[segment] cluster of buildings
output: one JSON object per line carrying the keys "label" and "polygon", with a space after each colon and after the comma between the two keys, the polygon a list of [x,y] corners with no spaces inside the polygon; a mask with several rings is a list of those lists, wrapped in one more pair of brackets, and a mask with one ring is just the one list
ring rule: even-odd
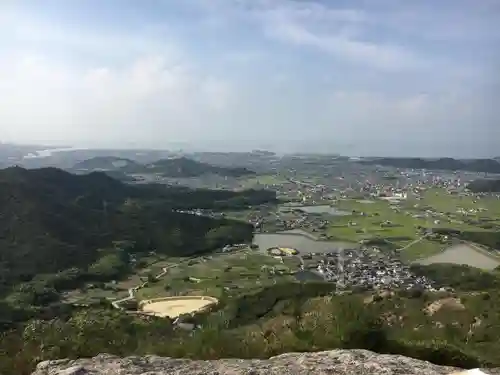
{"label": "cluster of buildings", "polygon": [[336,252],[327,253],[325,258],[320,263],[317,267],[317,271],[323,275],[326,280],[337,283],[339,289],[350,289],[354,287],[361,287],[368,290],[375,289],[405,289],[410,290],[415,289],[435,291],[432,281],[424,277],[418,277],[411,272],[408,266],[403,264],[397,258],[385,253],[375,252],[371,249],[347,249]]}
{"label": "cluster of buildings", "polygon": [[249,247],[249,246],[250,245],[242,243],[244,244],[231,244],[233,245],[228,244],[223,247],[222,250],[223,253],[232,252],[245,249]]}
{"label": "cluster of buildings", "polygon": [[271,256],[289,256],[298,255],[299,252],[296,249],[288,247],[274,247],[267,249],[267,251]]}
{"label": "cluster of buildings", "polygon": [[330,221],[320,215],[316,215],[305,212],[303,212],[298,205],[297,207],[292,207],[282,208],[278,211],[256,212],[247,217],[248,222],[254,226],[256,232],[275,232],[296,229],[309,229],[314,232],[318,229],[323,229],[327,227]]}

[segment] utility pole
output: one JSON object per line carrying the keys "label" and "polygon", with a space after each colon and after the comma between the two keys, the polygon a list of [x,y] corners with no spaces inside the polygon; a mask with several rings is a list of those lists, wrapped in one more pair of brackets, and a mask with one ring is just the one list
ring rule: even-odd
{"label": "utility pole", "polygon": [[344,250],[343,248],[339,248],[337,252],[337,270],[338,274],[336,286],[338,291],[340,285],[342,289],[345,287],[344,268]]}

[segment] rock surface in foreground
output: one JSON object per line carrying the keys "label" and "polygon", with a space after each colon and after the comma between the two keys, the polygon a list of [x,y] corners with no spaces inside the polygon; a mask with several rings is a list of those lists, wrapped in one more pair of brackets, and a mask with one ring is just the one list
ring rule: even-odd
{"label": "rock surface in foreground", "polygon": [[[278,356],[265,360],[252,360],[228,359],[209,361],[199,361],[151,356],[122,358],[110,355],[103,354],[87,359],[46,361],[39,364],[33,375],[205,375],[303,375],[307,374],[322,375],[424,375],[448,375],[458,370],[454,368],[434,365],[430,363],[398,355],[383,355],[364,350],[335,350],[330,351],[311,353],[291,353]],[[485,370],[489,375],[500,375],[500,370]]]}

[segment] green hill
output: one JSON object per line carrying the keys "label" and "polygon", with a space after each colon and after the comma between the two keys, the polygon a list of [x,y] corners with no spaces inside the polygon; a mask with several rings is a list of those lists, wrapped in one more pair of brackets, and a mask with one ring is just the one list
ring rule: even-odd
{"label": "green hill", "polygon": [[200,162],[184,157],[158,160],[152,163],[142,164],[129,159],[109,156],[96,157],[76,163],[71,170],[74,171],[105,171],[110,173],[135,174],[144,174],[151,173],[158,174],[165,177],[179,178],[194,177],[210,174],[214,174],[222,176],[237,177],[256,174],[255,172],[243,167],[227,167],[217,166],[206,163]]}
{"label": "green hill", "polygon": [[254,172],[244,167],[226,167],[216,166],[182,157],[181,158],[163,159],[157,161],[146,165],[132,165],[124,167],[123,170],[129,173],[152,173],[159,174],[165,177],[179,178],[186,177],[196,177],[208,174],[214,174],[222,176],[237,177],[256,174]]}
{"label": "green hill", "polygon": [[[29,281],[37,274],[52,274],[76,267],[81,270],[79,276],[86,277],[85,270],[104,255],[100,249],[108,248],[117,241],[128,241],[134,244],[130,251],[136,253],[154,251],[183,256],[207,251],[227,243],[245,241],[252,238],[252,226],[246,223],[181,213],[176,211],[197,208],[224,208],[239,209],[253,203],[263,203],[275,200],[275,194],[267,191],[230,192],[226,191],[192,190],[185,188],[168,188],[163,185],[135,186],[124,184],[102,173],[95,172],[85,175],[76,175],[54,168],[30,170],[15,167],[0,170],[0,295],[19,283]],[[219,227],[224,235],[217,236],[213,234]]]}
{"label": "green hill", "polygon": [[254,293],[240,297],[222,300],[220,309],[210,314],[191,317],[190,321],[201,324],[201,328],[191,332],[176,330],[169,319],[153,319],[146,321],[135,315],[124,314],[106,307],[78,310],[52,320],[33,321],[0,337],[0,372],[7,373],[29,374],[37,359],[69,357],[90,357],[102,352],[121,355],[154,354],[165,356],[205,359],[226,358],[265,358],[283,353],[317,351],[339,348],[372,350],[381,353],[400,354],[440,364],[468,368],[483,366],[494,367],[500,365],[500,348],[498,342],[500,316],[497,308],[500,298],[499,290],[491,290],[480,293],[411,293],[407,291],[396,291],[380,293],[333,295],[334,285],[325,283],[284,283],[264,288]]}
{"label": "green hill", "polygon": [[142,165],[130,159],[110,156],[99,156],[82,161],[77,163],[73,166],[72,170],[98,171],[108,171],[117,170],[123,168],[129,168],[138,167]]}

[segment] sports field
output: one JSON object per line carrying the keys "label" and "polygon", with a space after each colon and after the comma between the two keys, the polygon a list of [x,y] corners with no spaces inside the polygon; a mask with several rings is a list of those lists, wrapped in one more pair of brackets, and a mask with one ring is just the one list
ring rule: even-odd
{"label": "sports field", "polygon": [[141,303],[141,311],[149,315],[152,315],[160,317],[164,317],[175,318],[181,315],[194,313],[208,308],[208,307],[218,303],[217,299],[211,297],[201,296],[186,296],[182,297],[171,297],[161,298],[154,300],[145,301]]}

